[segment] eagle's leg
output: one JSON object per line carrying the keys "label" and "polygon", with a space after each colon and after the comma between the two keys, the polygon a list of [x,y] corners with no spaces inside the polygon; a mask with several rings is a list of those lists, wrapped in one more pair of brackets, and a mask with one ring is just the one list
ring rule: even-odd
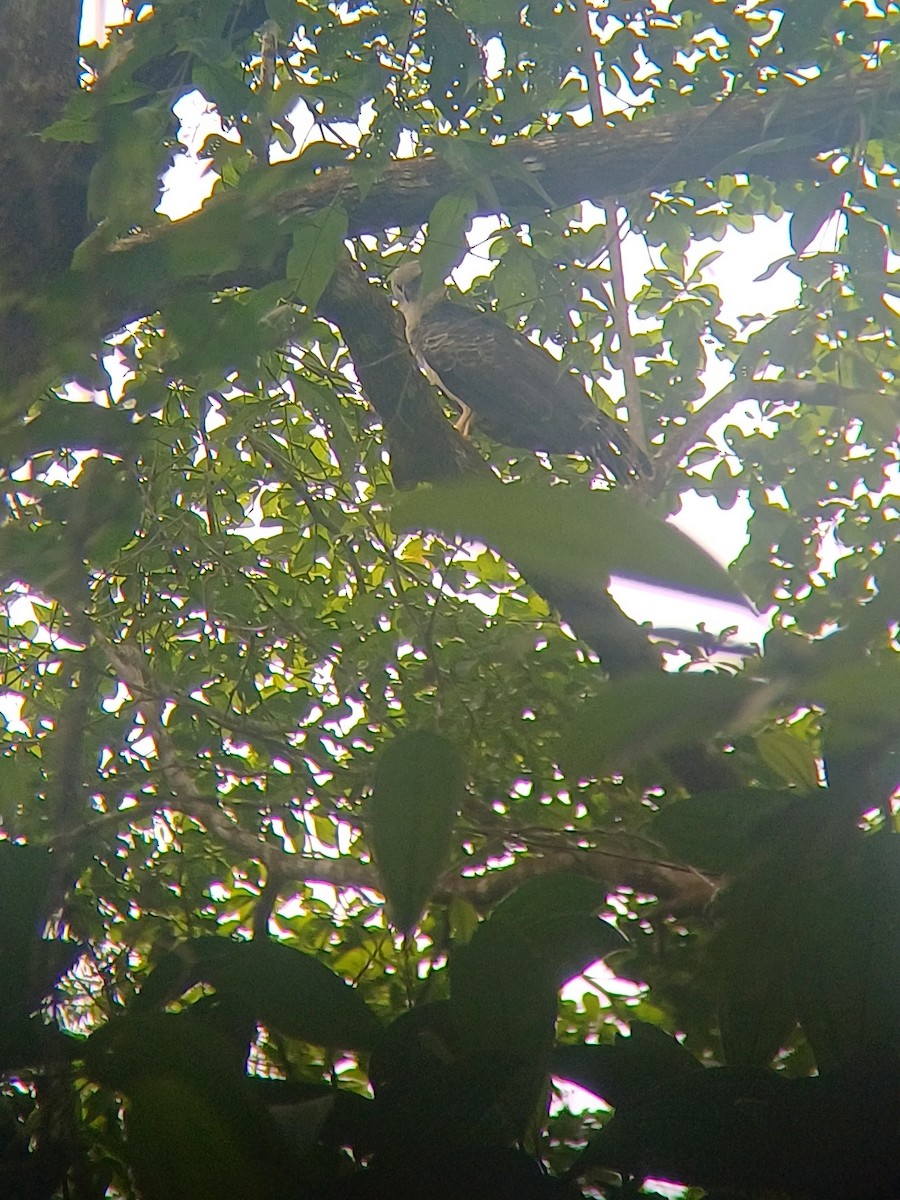
{"label": "eagle's leg", "polygon": [[472,409],[468,406],[460,402],[461,413],[453,427],[465,438],[469,439],[474,419],[474,414]]}

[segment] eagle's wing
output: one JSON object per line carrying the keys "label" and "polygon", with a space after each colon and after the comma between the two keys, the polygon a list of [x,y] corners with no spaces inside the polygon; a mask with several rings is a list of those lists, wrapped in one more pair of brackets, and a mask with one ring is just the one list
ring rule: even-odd
{"label": "eagle's wing", "polygon": [[550,453],[579,453],[589,457],[619,478],[639,470],[639,453],[621,424],[595,407],[576,376],[565,370],[553,357],[492,315],[443,301],[422,314],[411,333],[412,348],[449,396],[473,409],[478,426],[490,437],[504,445]]}

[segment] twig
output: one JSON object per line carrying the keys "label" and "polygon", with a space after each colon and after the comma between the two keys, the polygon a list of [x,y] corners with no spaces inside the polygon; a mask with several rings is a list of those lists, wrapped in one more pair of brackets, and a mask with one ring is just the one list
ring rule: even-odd
{"label": "twig", "polygon": [[835,388],[807,380],[742,380],[731,382],[686,416],[684,423],[672,427],[654,461],[657,472],[651,486],[655,493],[661,492],[687,451],[718,420],[740,403],[748,400],[817,403],[835,403]]}
{"label": "twig", "polygon": [[[647,454],[647,436],[640,390],[636,371],[634,344],[630,328],[629,309],[621,242],[628,220],[624,204],[621,220],[619,214],[619,201],[611,195],[604,202],[608,232],[606,245],[609,259],[610,278],[606,289],[619,345],[618,357],[624,380],[626,408],[629,432],[641,451]],[[588,98],[593,124],[599,128],[605,117],[595,52],[592,45],[593,37],[587,0],[582,0],[585,34],[582,50],[582,68],[588,88]]]}

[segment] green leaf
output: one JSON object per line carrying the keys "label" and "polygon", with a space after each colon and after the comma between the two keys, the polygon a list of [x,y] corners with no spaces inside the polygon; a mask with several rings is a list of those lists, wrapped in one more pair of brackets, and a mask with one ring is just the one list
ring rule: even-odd
{"label": "green leaf", "polygon": [[202,982],[215,986],[217,993],[270,1028],[316,1045],[365,1050],[379,1037],[382,1026],[359,994],[322,962],[283,943],[269,940],[238,941],[212,936],[186,942],[164,958],[146,981],[139,997],[140,1012],[154,1009],[183,994],[187,989]]}
{"label": "green leaf", "polygon": [[463,187],[441,196],[430,212],[428,222],[428,235],[418,260],[422,270],[420,294],[426,296],[442,288],[445,277],[459,263],[467,248],[465,235],[472,217],[479,207],[477,197],[471,188]]}
{"label": "green leaf", "polygon": [[606,887],[590,878],[574,875],[550,874],[530,880],[508,896],[477,929],[468,943],[454,947],[451,957],[451,1003],[456,1029],[464,1044],[473,1052],[506,1053],[540,1060],[552,1042],[559,987],[591,964],[626,945],[624,937],[611,925],[593,915],[605,904]]}
{"label": "green leaf", "polygon": [[552,926],[564,921],[574,914],[594,914],[605,905],[606,893],[604,886],[588,876],[554,873],[537,877],[520,886],[498,903],[490,915],[489,920],[492,930],[498,933],[505,931],[515,936],[548,923]]}
{"label": "green leaf", "polygon": [[220,272],[235,271],[239,266],[247,228],[244,214],[231,197],[214,196],[194,220],[189,238],[184,226],[176,223],[168,237],[161,241],[159,253],[162,261],[158,266],[159,271],[174,278],[196,276],[212,276]]}
{"label": "green leaf", "polygon": [[798,1017],[792,965],[809,932],[809,921],[816,919],[810,904],[812,881],[819,876],[822,833],[833,810],[824,790],[814,797],[799,799],[781,813],[759,845],[761,860],[740,875],[722,895],[717,908],[718,929],[709,954],[710,983],[719,997],[719,1024],[727,1063],[763,1067],[782,1049]]}
{"label": "green leaf", "polygon": [[462,99],[474,81],[480,78],[482,69],[481,49],[473,41],[466,28],[449,9],[438,3],[431,3],[426,10],[426,24],[423,48],[431,63],[427,78],[429,95],[436,109],[456,125],[464,107]]}
{"label": "green leaf", "polygon": [[826,220],[832,217],[841,200],[843,182],[830,180],[823,184],[811,181],[806,182],[794,205],[789,221],[789,238],[791,246],[797,254],[801,254],[812,241]]}
{"label": "green leaf", "polygon": [[776,726],[759,732],[754,739],[757,750],[766,764],[792,786],[805,790],[818,786],[820,773],[814,747],[784,726]]}
{"label": "green leaf", "polygon": [[456,1055],[457,1045],[449,1001],[435,1001],[417,1004],[394,1020],[369,1058],[369,1077],[374,1090],[379,1135],[388,1147],[399,1144],[429,1153],[437,1141],[442,1145],[470,1145],[488,1140],[496,1144],[503,1136],[498,1127],[497,1098],[507,1091],[509,1062]]}
{"label": "green leaf", "polygon": [[70,143],[90,144],[98,141],[100,134],[95,117],[87,113],[81,113],[77,115],[65,116],[54,122],[43,130],[40,136],[42,141],[55,141]]}
{"label": "green leaf", "polygon": [[281,1191],[287,1180],[287,1155],[268,1112],[253,1096],[242,1068],[236,1073],[233,1041],[190,1012],[137,1017],[129,1015],[100,1028],[86,1041],[84,1055],[89,1075],[125,1094],[128,1099],[126,1130],[129,1163],[145,1200],[171,1200],[175,1197],[189,1197],[193,1200],[219,1200],[227,1194],[261,1200]]}
{"label": "green leaf", "polygon": [[[222,1107],[189,1080],[164,1075],[137,1080],[130,1089],[126,1130],[129,1161],[144,1200],[170,1200],[174,1197],[189,1197],[193,1200],[221,1200],[221,1196],[238,1195],[247,1200],[264,1200],[271,1196],[271,1181],[259,1156],[259,1146],[249,1139],[245,1114],[232,1103]],[[202,1069],[198,1046],[191,1048],[195,1063]]]}
{"label": "green leaf", "polygon": [[867,658],[842,664],[818,673],[804,687],[808,698],[822,704],[828,714],[826,729],[826,750],[851,751],[855,756],[872,755],[877,748],[894,744],[900,730],[900,712],[896,703],[900,690],[900,666],[893,657],[882,662]]}
{"label": "green leaf", "polygon": [[814,881],[804,897],[806,922],[792,954],[792,980],[797,998],[799,1015],[821,1071],[856,1061],[865,1048],[876,1046],[900,1051],[900,997],[896,983],[900,975],[900,941],[897,918],[900,908],[900,834],[857,835],[848,854],[845,849]]}
{"label": "green leaf", "polygon": [[540,293],[532,260],[523,252],[512,252],[504,255],[500,260],[492,276],[492,282],[500,313],[516,312],[524,306],[531,307]]}
{"label": "green leaf", "polygon": [[450,1011],[463,1061],[474,1063],[480,1072],[496,1076],[497,1103],[511,1136],[524,1137],[545,1092],[561,985],[593,963],[625,945],[625,940],[613,926],[594,915],[605,902],[606,887],[581,876],[554,874],[533,878],[507,897],[477,929],[468,944],[453,946],[450,962],[451,992]]}
{"label": "green leaf", "polygon": [[464,769],[456,748],[441,735],[423,730],[404,734],[387,745],[380,756],[373,783],[373,792],[368,804],[367,830],[387,900],[392,924],[405,935],[414,928],[449,857],[454,820],[464,797]]}
{"label": "green leaf", "polygon": [[900,214],[898,210],[898,198],[896,190],[885,179],[877,188],[854,189],[854,203],[863,203],[868,214],[876,221],[889,230],[897,225]]}
{"label": "green leaf", "polygon": [[38,413],[29,420],[6,430],[0,450],[0,460],[9,469],[19,468],[27,458],[45,451],[64,450],[99,451],[122,455],[134,450],[143,432],[133,421],[130,413],[92,403],[72,402],[52,393],[42,401]]}
{"label": "green leaf", "polygon": [[171,114],[158,101],[144,105],[117,109],[114,118],[109,110],[102,153],[98,154],[89,178],[87,201],[88,212],[95,222],[106,221],[116,232],[123,231],[134,225],[156,223],[154,209],[158,198],[159,176],[165,156],[165,137]]}
{"label": "green leaf", "polygon": [[569,779],[606,775],[647,759],[675,744],[705,740],[760,718],[767,686],[756,681],[713,672],[670,674],[643,672],[609,682],[599,695],[581,703],[569,716],[559,738],[555,757]]}
{"label": "green leaf", "polygon": [[11,1065],[24,1065],[21,1057],[11,1064],[8,1059],[25,1049],[41,1031],[29,1029],[27,1020],[32,1010],[38,1006],[79,951],[78,944],[43,938],[44,927],[50,916],[54,862],[54,856],[46,847],[2,841],[0,845],[0,1020],[4,1034],[0,1041],[5,1062]]}
{"label": "green leaf", "polygon": [[448,917],[451,935],[455,943],[464,944],[470,940],[478,926],[478,912],[472,904],[455,895],[451,900],[448,909]]}
{"label": "green leaf", "polygon": [[701,1064],[676,1040],[654,1026],[633,1020],[628,1037],[618,1033],[613,1044],[565,1044],[554,1048],[551,1063],[553,1073],[590,1091],[615,1108],[640,1102],[649,1093],[660,1087],[703,1070]]}
{"label": "green leaf", "polygon": [[552,487],[542,481],[503,484],[491,480],[424,487],[398,499],[392,509],[397,529],[431,529],[441,534],[485,541],[525,573],[533,572],[575,585],[594,586],[613,574],[654,584],[731,600],[743,600],[742,594],[726,571],[685,535],[665,521],[619,495],[570,487]]}
{"label": "green leaf", "polygon": [[285,271],[286,277],[295,284],[298,296],[310,310],[315,307],[329,282],[342,252],[348,228],[347,212],[341,206],[333,206],[320,213],[304,218],[294,231],[292,246],[288,254]]}
{"label": "green leaf", "polygon": [[731,871],[758,850],[768,825],[793,798],[796,794],[753,788],[746,788],[730,791],[694,795],[668,805],[652,818],[645,831],[679,859],[694,866],[718,872]]}
{"label": "green leaf", "polygon": [[887,1196],[896,1191],[896,1169],[890,1144],[895,1113],[896,1064],[869,1056],[828,1077],[789,1079],[781,1072],[734,1068],[708,1068],[666,1081],[618,1111],[591,1140],[572,1172],[581,1176],[590,1165],[644,1177],[648,1174],[706,1188],[709,1194]]}
{"label": "green leaf", "polygon": [[877,282],[880,291],[886,281],[885,277],[888,248],[883,230],[880,224],[848,211],[845,215],[847,223],[846,252],[850,260],[854,279],[858,282],[860,278],[869,271]]}
{"label": "green leaf", "polygon": [[34,941],[40,937],[48,915],[49,887],[52,878],[53,856],[46,847],[2,841],[0,845],[0,941],[4,962],[4,975],[9,971],[11,963],[24,964]]}

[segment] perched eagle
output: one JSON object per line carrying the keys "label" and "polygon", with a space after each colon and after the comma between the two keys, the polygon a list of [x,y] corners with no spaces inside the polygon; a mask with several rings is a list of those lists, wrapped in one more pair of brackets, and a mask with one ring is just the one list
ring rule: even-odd
{"label": "perched eagle", "polygon": [[617,479],[640,473],[647,462],[620,423],[598,409],[587,395],[578,376],[566,370],[552,356],[491,314],[457,305],[446,299],[442,288],[425,296],[420,295],[421,266],[413,260],[396,268],[391,276],[391,290],[404,318],[407,340],[424,374],[460,407],[461,415],[455,427],[466,437],[474,421],[492,439],[511,447],[554,453],[585,455]]}

